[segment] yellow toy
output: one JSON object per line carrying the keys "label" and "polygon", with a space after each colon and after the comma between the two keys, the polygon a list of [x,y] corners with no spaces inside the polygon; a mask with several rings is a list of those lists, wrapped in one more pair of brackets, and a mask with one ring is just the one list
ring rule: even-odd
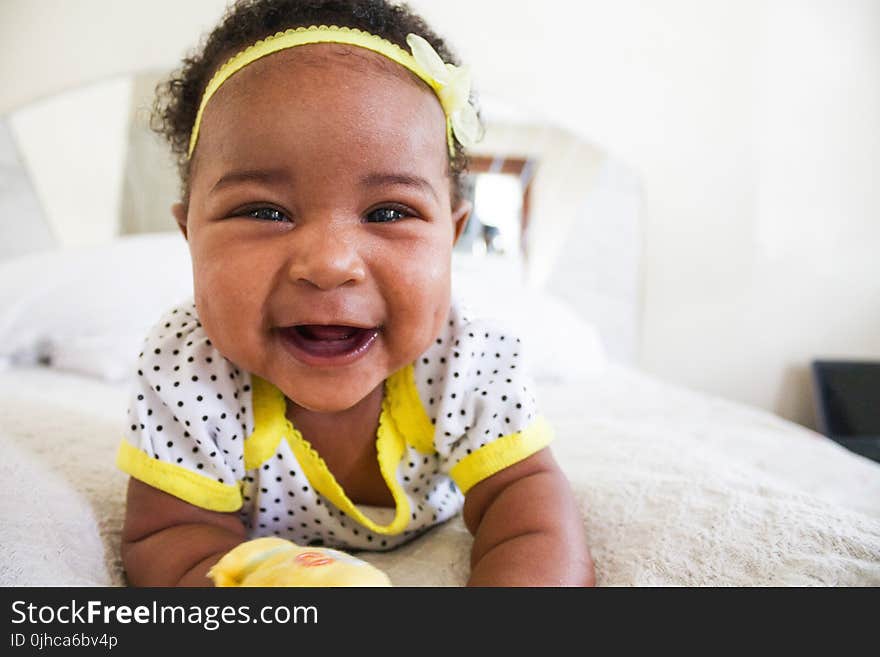
{"label": "yellow toy", "polygon": [[238,546],[223,556],[208,573],[217,587],[390,587],[391,582],[385,573],[366,562],[345,553],[333,549],[317,547],[301,547],[290,541],[278,538],[267,537],[250,540]]}

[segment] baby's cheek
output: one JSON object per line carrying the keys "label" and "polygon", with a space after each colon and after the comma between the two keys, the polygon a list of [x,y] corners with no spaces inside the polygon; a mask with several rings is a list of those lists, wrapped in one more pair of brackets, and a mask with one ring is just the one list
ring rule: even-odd
{"label": "baby's cheek", "polygon": [[398,329],[409,335],[410,339],[423,349],[427,347],[434,338],[448,313],[450,293],[450,263],[448,254],[442,257],[427,253],[420,256],[415,254],[399,262],[389,285],[393,290],[393,306],[392,315],[398,324]]}
{"label": "baby's cheek", "polygon": [[216,261],[208,260],[197,262],[194,268],[194,289],[198,311],[203,320],[208,320],[224,313],[224,305],[230,301],[236,294],[236,290],[229,275],[230,272],[217,265]]}
{"label": "baby's cheek", "polygon": [[198,262],[194,268],[194,289],[196,308],[204,329],[216,348],[225,356],[245,367],[252,367],[252,344],[255,338],[252,334],[259,323],[260,314],[260,291],[253,289],[253,279],[243,275],[230,262],[222,263],[213,260],[201,267]]}
{"label": "baby's cheek", "polygon": [[438,247],[425,247],[414,250],[404,258],[398,259],[394,278],[397,286],[404,288],[407,294],[414,294],[426,300],[437,295],[441,296],[448,292],[450,273],[450,263],[451,255],[448,250],[444,251]]}

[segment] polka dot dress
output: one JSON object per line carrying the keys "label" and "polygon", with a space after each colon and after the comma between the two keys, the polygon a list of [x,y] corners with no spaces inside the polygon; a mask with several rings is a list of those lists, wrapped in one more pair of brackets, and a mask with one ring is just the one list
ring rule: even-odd
{"label": "polka dot dress", "polygon": [[415,362],[414,373],[419,395],[435,427],[434,444],[448,472],[464,458],[495,440],[525,429],[537,415],[533,386],[522,367],[523,344],[520,339],[493,321],[484,319],[468,320],[468,309],[452,305],[447,325],[429,349]]}
{"label": "polka dot dress", "polygon": [[148,334],[139,357],[125,435],[117,460],[119,467],[137,479],[205,509],[238,512],[251,537],[280,536],[300,544],[380,550],[393,548],[460,512],[465,493],[479,481],[543,448],[550,440],[550,431],[538,414],[532,385],[521,366],[523,345],[517,337],[489,320],[468,319],[469,313],[454,303],[441,333],[422,356],[387,380],[377,443],[379,461],[397,507],[390,509],[365,508],[348,499],[309,442],[284,418],[284,397],[274,386],[240,369],[216,350],[200,324],[193,303],[171,309]]}

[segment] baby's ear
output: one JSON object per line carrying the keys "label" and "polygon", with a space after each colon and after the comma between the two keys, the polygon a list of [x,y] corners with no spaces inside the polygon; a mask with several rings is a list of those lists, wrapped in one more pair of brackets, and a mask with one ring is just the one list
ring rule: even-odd
{"label": "baby's ear", "polygon": [[185,239],[187,239],[187,208],[181,201],[173,204],[171,209],[179,228],[181,231]]}
{"label": "baby's ear", "polygon": [[464,230],[473,207],[471,202],[466,200],[461,200],[456,207],[453,208],[452,217],[454,225],[454,239],[453,244],[457,243],[458,239]]}

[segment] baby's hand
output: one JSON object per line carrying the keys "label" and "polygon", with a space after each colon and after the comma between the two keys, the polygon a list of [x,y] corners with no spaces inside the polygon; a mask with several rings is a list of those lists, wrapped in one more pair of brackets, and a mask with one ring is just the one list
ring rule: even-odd
{"label": "baby's hand", "polygon": [[467,492],[463,513],[465,523],[475,538],[471,555],[471,576],[468,584],[472,586],[592,586],[595,582],[594,568],[587,545],[581,515],[576,506],[567,480],[546,448],[528,458],[502,470],[478,483]]}
{"label": "baby's hand", "polygon": [[368,563],[337,550],[315,547],[302,547],[284,539],[267,537],[251,540],[241,544],[226,554],[207,574],[218,587],[283,587],[392,586],[386,574]]}

